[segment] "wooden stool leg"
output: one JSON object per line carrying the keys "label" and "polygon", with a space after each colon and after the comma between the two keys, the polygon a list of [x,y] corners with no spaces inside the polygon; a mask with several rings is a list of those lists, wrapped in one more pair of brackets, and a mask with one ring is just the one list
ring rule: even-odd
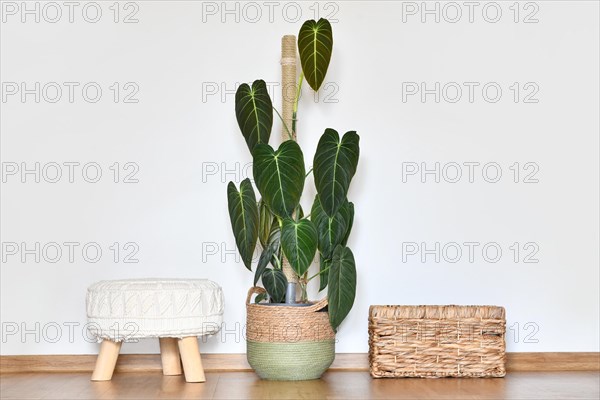
{"label": "wooden stool leg", "polygon": [[122,342],[116,342],[104,339],[101,345],[100,352],[97,358],[95,367],[91,379],[93,381],[104,381],[111,380],[121,346]]}
{"label": "wooden stool leg", "polygon": [[177,339],[175,338],[170,338],[167,337],[163,338],[159,338],[161,357],[163,371],[163,375],[182,375],[181,362],[178,348]]}
{"label": "wooden stool leg", "polygon": [[195,336],[180,338],[178,344],[184,371],[186,382],[205,382],[205,376],[200,356],[197,337]]}

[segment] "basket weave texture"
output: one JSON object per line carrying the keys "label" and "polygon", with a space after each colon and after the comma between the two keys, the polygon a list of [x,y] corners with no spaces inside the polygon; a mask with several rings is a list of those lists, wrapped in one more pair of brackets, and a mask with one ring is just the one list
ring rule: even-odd
{"label": "basket weave texture", "polygon": [[335,334],[330,325],[328,313],[322,310],[327,306],[327,298],[308,306],[298,307],[281,305],[273,306],[250,303],[250,296],[255,293],[263,293],[264,289],[256,287],[250,290],[247,301],[247,326],[246,338],[251,341],[258,342],[281,343],[294,343],[306,341],[321,341],[335,339]]}
{"label": "basket weave texture", "polygon": [[333,361],[335,356],[335,335],[329,322],[326,298],[309,306],[298,307],[282,305],[251,304],[250,300],[253,294],[265,293],[263,288],[253,287],[249,291],[246,303],[247,315],[246,335],[247,341],[247,357],[250,365],[261,378],[275,380],[299,380],[316,379],[320,377]]}
{"label": "basket weave texture", "polygon": [[450,306],[371,306],[369,313],[369,361],[371,375],[376,378],[389,377],[420,377],[425,378],[448,377],[505,377],[505,308],[495,306]]}

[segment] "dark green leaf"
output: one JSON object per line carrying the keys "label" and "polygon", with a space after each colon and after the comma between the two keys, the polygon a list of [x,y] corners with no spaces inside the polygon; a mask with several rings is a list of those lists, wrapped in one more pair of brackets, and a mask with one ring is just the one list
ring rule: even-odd
{"label": "dark green leaf", "polygon": [[275,268],[279,268],[275,257],[281,260],[280,252],[281,254],[280,244],[281,230],[276,219],[272,225],[270,234],[265,247],[264,248],[259,259],[254,279],[254,285],[255,287],[259,279],[270,262]]}
{"label": "dark green leaf", "polygon": [[284,274],[281,270],[273,269],[266,269],[262,275],[262,283],[272,299],[276,303],[281,303],[285,298],[286,291],[287,285],[287,280]]}
{"label": "dark green leaf", "polygon": [[[354,204],[351,202],[347,202],[348,206],[346,209],[347,215],[345,218],[347,222],[347,229],[344,237],[341,243],[344,246],[346,246],[349,236],[351,232],[354,220]],[[342,209],[344,208],[343,206]]]}
{"label": "dark green leaf", "polygon": [[250,180],[247,178],[241,182],[239,192],[234,183],[230,182],[227,189],[228,195],[228,206],[231,223],[238,250],[246,267],[251,271],[251,263],[258,236],[258,209],[254,192]]}
{"label": "dark green leaf", "polygon": [[265,202],[261,199],[258,206],[259,210],[259,240],[263,249],[266,248],[269,236],[275,217],[271,212]]}
{"label": "dark green leaf", "polygon": [[329,314],[330,324],[335,331],[351,310],[354,302],[356,290],[356,270],[354,256],[349,248],[338,245],[334,251],[332,262],[329,272],[329,285],[328,294]]}
{"label": "dark green leaf", "polygon": [[344,202],[334,217],[329,217],[322,209],[318,195],[316,195],[311,212],[311,219],[315,224],[318,234],[318,248],[325,258],[330,259],[336,246],[341,243],[347,231],[348,224],[347,219],[349,218],[348,203]]}
{"label": "dark green leaf", "polygon": [[321,205],[326,214],[331,217],[335,216],[339,208],[346,200],[349,187],[357,168],[359,157],[359,136],[353,131],[347,132],[342,139],[341,142],[338,134],[335,130],[327,128],[321,137],[318,144],[313,164],[313,168],[315,184],[320,197]]}
{"label": "dark green leaf", "polygon": [[237,121],[251,153],[257,143],[268,143],[271,132],[273,121],[273,113],[272,102],[268,93],[267,86],[263,80],[255,80],[251,87],[247,84],[240,85],[237,90],[235,100],[235,108]]}
{"label": "dark green leaf", "polygon": [[323,290],[327,287],[328,283],[329,269],[331,265],[331,260],[329,259],[325,259],[322,254],[320,257],[320,269],[319,280],[320,278],[319,291]]}
{"label": "dark green leaf", "polygon": [[256,185],[264,200],[271,211],[281,218],[291,217],[298,204],[303,191],[305,176],[305,169],[303,155],[299,146],[295,141],[289,140],[282,143],[278,150],[274,151],[272,147],[266,144],[256,144],[253,155],[253,171]]}
{"label": "dark green leaf", "polygon": [[267,299],[267,293],[259,293],[255,298],[255,303],[257,304],[261,302],[262,301]]}
{"label": "dark green leaf", "polygon": [[295,210],[294,215],[294,216],[296,220],[303,219],[304,217],[304,212],[302,207],[299,203]]}
{"label": "dark green leaf", "polygon": [[301,28],[298,37],[298,46],[302,68],[305,77],[308,83],[314,91],[318,91],[324,80],[330,61],[332,52],[333,44],[332,28],[328,20],[322,18],[317,22],[310,20],[306,21]]}
{"label": "dark green leaf", "polygon": [[281,252],[281,229],[277,220],[275,219],[273,223],[269,237],[268,244],[272,248],[272,252],[273,256],[271,260],[271,264],[278,269],[282,267],[276,263],[275,256],[281,261],[282,257]]}
{"label": "dark green leaf", "polygon": [[297,222],[291,219],[285,219],[283,222],[281,238],[282,247],[284,254],[290,263],[295,272],[300,276],[304,274],[308,269],[314,258],[317,247],[317,232],[313,223],[307,219],[302,219]]}
{"label": "dark green leaf", "polygon": [[273,248],[270,246],[266,246],[263,250],[259,259],[255,273],[253,285],[256,286],[260,278],[271,260],[273,256]]}

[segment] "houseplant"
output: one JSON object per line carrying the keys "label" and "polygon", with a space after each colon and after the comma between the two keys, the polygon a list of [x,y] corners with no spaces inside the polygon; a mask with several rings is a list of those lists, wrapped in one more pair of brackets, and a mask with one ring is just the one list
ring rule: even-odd
{"label": "houseplant", "polygon": [[[318,143],[312,170],[317,192],[309,214],[305,216],[300,204],[306,178],[312,171],[306,172],[303,152],[295,140],[298,103],[303,81],[317,92],[324,80],[332,54],[333,40],[331,25],[326,19],[305,21],[298,34],[298,48],[302,68],[294,100],[291,124],[281,118],[287,137],[276,150],[269,145],[275,111],[264,80],[256,80],[251,85],[243,84],[237,89],[235,109],[237,121],[252,157],[254,182],[261,197],[259,201],[249,178],[241,182],[239,188],[231,181],[227,188],[229,213],[237,247],[246,268],[252,271],[252,257],[259,242],[261,251],[254,273],[254,286],[248,294],[248,318],[247,331],[248,361],[261,377],[269,379],[316,379],[329,367],[334,357],[334,333],[352,308],[356,290],[356,272],[354,256],[347,243],[354,219],[354,206],[347,198],[348,189],[356,171],[359,157],[359,136],[352,130],[341,137],[334,129],[326,128]],[[307,284],[318,277],[320,291],[328,288],[326,298],[316,303],[309,303],[307,296]],[[318,252],[319,272],[309,277],[308,270]],[[297,283],[301,292],[300,301],[296,302],[295,289]],[[249,303],[253,293],[258,294],[253,305]],[[265,289],[256,287],[260,280]]]}

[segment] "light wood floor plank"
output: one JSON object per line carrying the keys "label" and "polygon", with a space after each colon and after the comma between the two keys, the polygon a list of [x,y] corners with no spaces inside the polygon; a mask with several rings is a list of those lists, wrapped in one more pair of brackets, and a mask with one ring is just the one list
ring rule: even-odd
{"label": "light wood floor plank", "polygon": [[373,379],[365,372],[327,372],[320,380],[293,382],[261,381],[253,372],[232,372],[206,373],[206,383],[186,383],[183,376],[165,376],[157,372],[115,373],[111,381],[91,382],[89,373],[13,373],[0,375],[1,400],[18,399],[99,399],[103,400],[118,399],[342,399],[432,399],[441,400],[482,399],[486,400],[499,399],[519,400],[538,399],[550,400],[557,399],[598,399],[600,395],[600,377],[598,372],[511,372],[504,378],[482,379]]}

